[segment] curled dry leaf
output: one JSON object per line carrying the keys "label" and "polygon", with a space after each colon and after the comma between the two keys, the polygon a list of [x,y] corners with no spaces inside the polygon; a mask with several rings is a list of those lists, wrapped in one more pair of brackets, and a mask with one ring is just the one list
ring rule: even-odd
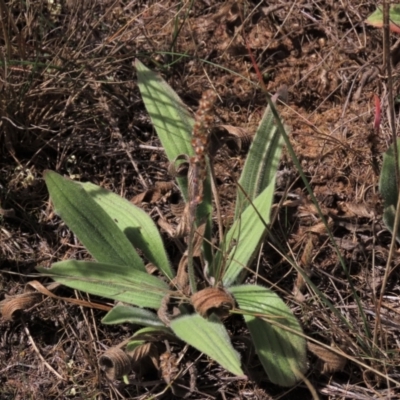
{"label": "curled dry leaf", "polygon": [[201,256],[201,252],[206,226],[206,222],[202,223],[201,223],[195,231],[193,241],[193,252],[192,256],[195,257],[199,257]]}
{"label": "curled dry leaf", "polygon": [[51,297],[58,298],[51,291],[55,289],[61,285],[55,281],[51,283],[45,287],[37,281],[33,281],[27,283],[24,288],[24,293],[13,296],[7,296],[4,300],[0,302],[0,310],[5,320],[11,320],[20,312],[30,308],[39,302],[43,300],[43,294]]}
{"label": "curled dry leaf", "polygon": [[176,228],[173,226],[163,218],[159,218],[157,222],[157,223],[163,230],[167,232],[167,234],[171,237],[175,237]]}
{"label": "curled dry leaf", "polygon": [[338,371],[342,371],[345,366],[347,361],[346,358],[326,348],[310,342],[307,342],[307,346],[309,350],[314,354],[321,360],[323,361],[323,366],[322,373],[332,373]]}
{"label": "curled dry leaf", "polygon": [[150,275],[155,274],[158,270],[157,266],[152,263],[149,263],[145,265],[146,270]]}
{"label": "curled dry leaf", "polygon": [[[190,159],[189,155],[183,154],[182,154],[177,157],[176,157],[174,161],[169,164],[168,168],[168,172],[173,178],[180,177],[187,177],[189,169]],[[183,159],[183,162],[178,163],[178,161],[182,161]]]}
{"label": "curled dry leaf", "polygon": [[154,343],[148,342],[138,346],[133,350],[127,353],[131,357],[132,363],[132,368],[136,370],[139,368],[142,373],[144,368],[148,367],[148,361],[151,361],[151,363],[158,371],[159,367],[158,356],[158,352],[157,348]]}
{"label": "curled dry leaf", "polygon": [[249,133],[246,129],[239,127],[228,125],[218,125],[213,129],[209,146],[209,151],[211,156],[214,156],[219,149],[225,144],[228,149],[230,154],[235,154],[239,153],[250,146],[253,135]]}
{"label": "curled dry leaf", "polygon": [[181,217],[183,215],[185,208],[185,203],[182,201],[180,201],[180,202],[176,204],[172,203],[170,205],[171,212],[177,217]]}
{"label": "curled dry leaf", "polygon": [[185,206],[184,210],[179,223],[177,227],[176,228],[175,233],[173,237],[179,238],[184,236],[189,232],[190,228],[189,218],[190,216],[190,204],[188,201]]}
{"label": "curled dry leaf", "polygon": [[22,294],[6,298],[6,299],[0,302],[0,310],[5,320],[12,320],[17,316],[15,315],[31,307],[42,300],[42,295],[39,293],[30,293],[22,293]]}
{"label": "curled dry leaf", "polygon": [[[312,271],[311,264],[314,253],[314,249],[318,248],[321,235],[327,234],[327,228],[323,222],[320,222],[313,226],[308,229],[307,238],[300,261],[300,263],[305,273],[308,277],[312,277]],[[304,277],[299,273],[298,273],[294,288],[293,293],[297,301],[302,302],[306,299],[305,298],[302,293],[303,293],[306,287]],[[328,217],[328,229],[332,229],[334,225],[333,219],[330,217]]]}
{"label": "curled dry leaf", "polygon": [[[172,286],[180,291],[184,294],[189,294],[189,281],[187,267],[188,269],[188,251],[187,249],[180,259],[176,277],[171,282]],[[201,247],[203,242],[206,225],[206,223],[202,223],[196,230],[194,235],[193,242],[193,257],[201,257]]]}
{"label": "curled dry leaf", "polygon": [[[320,234],[318,235],[327,234],[327,229],[324,223],[322,222],[320,222],[310,228],[309,231],[315,234]],[[328,229],[330,230],[334,227],[334,223],[332,218],[330,217],[328,217],[327,221]]]}
{"label": "curled dry leaf", "polygon": [[189,281],[187,269],[188,263],[188,257],[186,253],[182,255],[182,256],[179,263],[176,277],[172,280],[171,285],[178,290],[182,292],[184,292],[187,290],[185,289],[189,287]]}
{"label": "curled dry leaf", "polygon": [[[305,274],[309,277],[312,275],[311,264],[312,257],[314,248],[313,238],[313,234],[309,233],[308,238],[304,247],[300,262],[301,265]],[[306,284],[302,274],[299,272],[297,272],[297,276],[295,284],[294,283],[293,293],[297,301],[304,302],[305,300],[303,293],[306,287]]]}
{"label": "curled dry leaf", "polygon": [[159,201],[162,197],[168,194],[168,192],[172,191],[174,184],[173,182],[156,182],[154,188],[149,189],[144,192],[137,195],[132,198],[131,201],[133,204],[138,205],[142,203],[155,203]]}
{"label": "curled dry leaf", "polygon": [[369,208],[366,204],[360,204],[348,202],[338,202],[338,208],[343,212],[344,212],[346,217],[351,218],[357,217],[364,218],[374,218],[375,214],[373,210]]}
{"label": "curled dry leaf", "polygon": [[202,317],[207,318],[213,313],[217,315],[222,318],[228,316],[230,311],[235,305],[233,297],[228,293],[224,290],[219,288],[207,288],[194,293],[191,297],[191,301],[197,313],[199,313]]}
{"label": "curled dry leaf", "polygon": [[217,22],[220,23],[230,22],[230,23],[234,22],[241,17],[242,14],[241,3],[234,0],[232,0],[223,4],[216,13],[212,16],[212,20]]}
{"label": "curled dry leaf", "polygon": [[99,365],[102,370],[106,373],[107,377],[111,380],[119,379],[119,378],[130,373],[132,369],[132,362],[131,357],[122,350],[116,347],[112,347],[105,352],[99,359]]}
{"label": "curled dry leaf", "polygon": [[172,297],[171,295],[167,294],[163,299],[161,303],[161,305],[157,312],[157,315],[162,322],[168,327],[170,326],[170,321],[180,315],[180,312],[178,306],[178,299]]}
{"label": "curled dry leaf", "polygon": [[170,208],[173,215],[177,218],[179,222],[177,226],[175,226],[164,220],[160,218],[158,221],[159,226],[163,229],[173,238],[179,238],[185,235],[188,227],[187,222],[188,205],[184,203],[180,198],[178,203],[171,203]]}
{"label": "curled dry leaf", "polygon": [[190,210],[189,209],[189,203],[184,205],[184,206],[180,216],[180,220],[177,226],[175,227],[165,220],[161,218],[157,221],[158,225],[163,229],[173,238],[180,238],[186,235],[189,229],[189,223],[188,219]]}

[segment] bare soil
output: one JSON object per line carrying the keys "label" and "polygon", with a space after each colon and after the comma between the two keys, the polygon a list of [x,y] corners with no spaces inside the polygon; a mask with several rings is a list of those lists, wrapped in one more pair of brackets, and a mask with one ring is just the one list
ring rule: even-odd
{"label": "bare soil", "polygon": [[[381,222],[382,208],[377,186],[382,155],[391,141],[388,119],[388,81],[383,65],[383,32],[363,23],[376,7],[375,1],[325,0],[228,1],[200,0],[192,2],[103,0],[33,1],[1,0],[0,59],[0,300],[24,292],[26,283],[36,280],[46,285],[48,280],[35,276],[35,267],[62,260],[88,258],[87,252],[53,212],[43,178],[43,170],[51,169],[77,180],[94,182],[130,200],[164,182],[171,182],[168,164],[140,97],[133,63],[136,58],[162,75],[194,112],[203,91],[210,88],[218,93],[214,123],[239,127],[252,136],[266,106],[266,97],[249,54],[253,55],[270,94],[287,87],[288,103],[279,107],[298,159],[324,214],[346,266],[345,271],[288,152],[284,150],[278,178],[275,221],[272,227],[273,245],[267,239],[254,267],[259,273],[249,279],[266,279],[291,307],[309,337],[346,353],[347,363],[331,359],[324,363],[310,351],[307,382],[290,389],[272,386],[248,343],[249,334],[240,318],[232,316],[228,326],[233,342],[241,353],[248,381],[234,378],[215,363],[189,348],[177,367],[182,371],[182,389],[173,393],[155,367],[130,374],[129,383],[108,380],[97,361],[106,349],[125,340],[135,331],[135,326],[104,326],[100,321],[105,312],[90,308],[90,301],[106,302],[62,287],[56,291],[57,297],[81,299],[83,306],[42,295],[28,308],[10,320],[0,319],[0,399],[174,399],[180,396],[193,399],[309,399],[313,398],[342,399],[400,398],[399,315],[398,255],[396,251],[381,309],[376,309],[392,238]],[[246,156],[246,146],[240,151],[220,150],[215,161],[218,188],[227,225],[233,210],[237,181]],[[164,195],[145,195],[139,204],[157,220],[161,215],[173,221],[171,191]],[[338,318],[292,267],[290,257],[354,328]],[[391,39],[394,97],[399,93],[398,69],[399,47],[394,35]],[[174,240],[162,231],[172,261],[179,259],[179,251]],[[375,96],[380,99],[382,110],[380,129],[374,128]],[[174,342],[172,351],[175,355],[183,351],[183,345]],[[185,365],[194,364],[196,372],[190,374]],[[188,390],[192,379],[196,389]]]}

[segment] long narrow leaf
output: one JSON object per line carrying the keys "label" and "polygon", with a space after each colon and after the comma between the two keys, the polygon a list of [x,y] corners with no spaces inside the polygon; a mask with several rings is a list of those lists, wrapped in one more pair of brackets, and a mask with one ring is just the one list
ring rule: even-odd
{"label": "long narrow leaf", "polygon": [[88,194],[81,184],[66,178],[52,171],[46,171],[44,177],[56,212],[79,239],[92,256],[98,261],[109,264],[122,265],[128,265],[131,269],[145,272],[145,267],[143,262],[125,235],[118,227],[111,217],[93,200],[92,196]]}
{"label": "long narrow leaf", "polygon": [[233,348],[228,334],[225,327],[217,317],[213,313],[209,319],[205,319],[197,314],[181,316],[171,321],[171,328],[176,335],[182,340],[212,358],[228,371],[238,376],[242,376],[243,372],[240,366],[240,356]]}
{"label": "long narrow leaf", "polygon": [[[146,108],[150,116],[159,138],[170,162],[174,162],[178,156],[185,154],[190,156],[194,155],[194,151],[191,145],[191,135],[194,125],[194,121],[188,110],[174,90],[157,74],[146,67],[137,59],[135,64],[137,72],[138,85]],[[207,221],[204,245],[205,256],[208,262],[211,262],[211,231],[212,197],[210,174],[208,173],[204,185],[204,194],[203,201],[199,206],[196,213],[197,221]],[[185,201],[188,202],[188,183],[186,178],[176,178]]]}
{"label": "long narrow leaf", "polygon": [[283,143],[282,133],[275,124],[275,118],[271,108],[275,106],[271,103],[266,110],[262,119],[251,147],[239,182],[240,186],[238,190],[235,214],[235,222],[225,237],[221,246],[221,250],[217,255],[212,266],[212,274],[218,278],[222,271],[224,285],[229,286],[235,282],[244,268],[249,266],[261,241],[265,236],[267,230],[266,226],[269,222],[275,186],[276,174]]}
{"label": "long narrow leaf", "polygon": [[[135,65],[136,66],[139,88],[146,108],[150,116],[155,129],[170,162],[174,160],[181,154],[193,155],[194,153],[191,143],[191,133],[194,125],[194,121],[187,108],[172,88],[156,73],[152,71],[145,66],[137,59]],[[187,191],[183,194],[186,198]]]}
{"label": "long narrow leaf", "polygon": [[[254,200],[253,205],[247,207],[238,219],[236,219],[233,225],[226,235],[222,249],[216,256],[215,262],[216,270],[222,268],[224,263],[225,272],[223,276],[223,283],[226,287],[230,286],[234,283],[245,266],[249,266],[261,241],[267,232],[266,224],[270,222],[270,212],[272,204],[275,184],[275,179],[273,179],[269,186]],[[228,255],[223,252],[223,248],[227,248],[232,247]]]}
{"label": "long narrow leaf", "polygon": [[241,310],[245,312],[244,317],[249,329],[259,358],[271,381],[276,384],[283,386],[291,386],[301,379],[307,369],[306,348],[306,340],[301,336],[302,330],[297,320],[281,298],[269,289],[254,285],[243,285],[229,288],[229,290],[235,298]]}
{"label": "long narrow leaf", "polygon": [[48,276],[66,286],[96,295],[142,307],[147,307],[157,309],[160,307],[162,298],[168,293],[168,285],[156,277],[144,272],[132,270],[129,266],[112,265],[108,264],[92,262],[69,260],[55,263],[49,268],[38,267],[37,269],[44,275]]}
{"label": "long narrow leaf", "polygon": [[134,246],[142,251],[148,260],[158,267],[168,278],[172,279],[176,275],[171,267],[163,242],[156,225],[148,214],[125,199],[109,191],[91,183],[83,183],[82,186],[113,220]]}
{"label": "long narrow leaf", "polygon": [[283,139],[274,122],[274,117],[270,107],[268,106],[259,125],[254,139],[249,151],[239,182],[240,185],[243,190],[238,190],[236,203],[235,218],[238,218],[239,214],[249,205],[249,201],[246,199],[246,195],[251,201],[255,199],[270,183],[274,181],[280,158],[283,143]]}

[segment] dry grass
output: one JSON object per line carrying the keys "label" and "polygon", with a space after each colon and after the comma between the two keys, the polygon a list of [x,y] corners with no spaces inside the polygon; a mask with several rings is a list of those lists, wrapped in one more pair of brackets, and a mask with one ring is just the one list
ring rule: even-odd
{"label": "dry grass", "polygon": [[[220,122],[254,131],[266,104],[246,47],[251,48],[269,91],[274,92],[284,83],[289,89],[288,106],[280,110],[291,131],[291,141],[334,237],[332,242],[287,152],[283,157],[278,192],[291,201],[279,209],[273,227],[274,243],[266,243],[255,267],[259,274],[250,279],[266,280],[290,303],[308,336],[347,358],[346,366],[330,352],[325,352],[325,365],[310,353],[309,381],[321,398],[340,399],[400,398],[400,388],[398,264],[400,260],[396,252],[380,312],[376,312],[391,239],[381,223],[381,204],[377,189],[380,160],[390,141],[387,116],[384,110],[380,132],[374,130],[373,94],[380,96],[383,110],[387,109],[387,82],[382,67],[382,32],[362,23],[375,8],[374,1],[276,1],[270,6],[251,1],[221,3],[213,0],[203,2],[98,0],[56,2],[1,0],[0,143],[0,251],[2,296],[20,294],[37,265],[49,265],[57,260],[88,257],[71,233],[52,212],[42,177],[43,169],[53,169],[74,178],[97,183],[129,199],[169,179],[166,161],[138,93],[133,64],[135,57],[162,74],[189,106],[195,108],[205,88],[212,88],[220,95],[214,110]],[[42,296],[40,302],[11,322],[0,319],[0,399],[120,399],[175,398],[155,370],[131,377],[130,385],[108,380],[97,364],[99,356],[108,348],[131,336],[131,326],[111,327],[100,324],[103,312]],[[289,391],[271,385],[243,337],[249,336],[239,318],[233,318],[229,328],[251,379],[246,382],[234,379],[208,360],[189,349],[183,359],[197,362],[196,390],[190,399],[307,399],[312,397],[305,383]],[[218,155],[216,169],[224,216],[232,215],[234,186],[246,155],[233,156],[225,152]],[[162,196],[142,205],[155,218],[170,211],[169,199]],[[87,295],[62,289],[56,295],[88,300]],[[165,238],[172,261],[179,252],[174,243]],[[398,49],[393,47],[393,62],[397,75]],[[394,94],[400,90],[395,79]]]}

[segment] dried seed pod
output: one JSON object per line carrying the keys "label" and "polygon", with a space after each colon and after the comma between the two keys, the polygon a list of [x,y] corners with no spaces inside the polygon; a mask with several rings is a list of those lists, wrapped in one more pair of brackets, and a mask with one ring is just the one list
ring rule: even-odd
{"label": "dried seed pod", "polygon": [[165,382],[168,384],[175,380],[179,372],[179,368],[178,367],[179,363],[178,360],[177,355],[168,351],[167,351],[160,355],[160,365],[161,375]]}
{"label": "dried seed pod", "polygon": [[119,348],[115,347],[112,347],[105,352],[99,359],[99,364],[100,368],[104,371],[109,379],[112,380],[118,379],[125,375],[129,374],[132,369],[132,361],[129,355]]}
{"label": "dried seed pod", "polygon": [[195,155],[190,158],[190,163],[188,175],[188,183],[189,199],[193,206],[196,206],[202,202],[203,198],[203,183],[206,177],[207,171],[207,167],[206,156],[208,152],[210,132],[209,131],[213,122],[212,109],[217,97],[216,93],[211,90],[207,90],[203,94],[199,103],[199,107],[196,113],[191,142]]}
{"label": "dried seed pod", "polygon": [[172,161],[168,164],[168,174],[175,178],[180,177],[186,177],[188,174],[189,165],[190,161],[190,157],[188,155],[184,154],[180,154]]}
{"label": "dried seed pod", "polygon": [[206,318],[210,316],[211,313],[214,313],[220,317],[225,317],[229,315],[229,311],[233,308],[235,304],[232,296],[224,290],[220,288],[207,288],[202,290],[201,290],[192,295],[191,301],[196,311],[202,316]]}
{"label": "dried seed pod", "polygon": [[346,358],[326,348],[310,342],[307,342],[307,346],[309,350],[314,354],[321,360],[323,361],[323,366],[322,373],[330,373],[343,370],[347,362]]}

